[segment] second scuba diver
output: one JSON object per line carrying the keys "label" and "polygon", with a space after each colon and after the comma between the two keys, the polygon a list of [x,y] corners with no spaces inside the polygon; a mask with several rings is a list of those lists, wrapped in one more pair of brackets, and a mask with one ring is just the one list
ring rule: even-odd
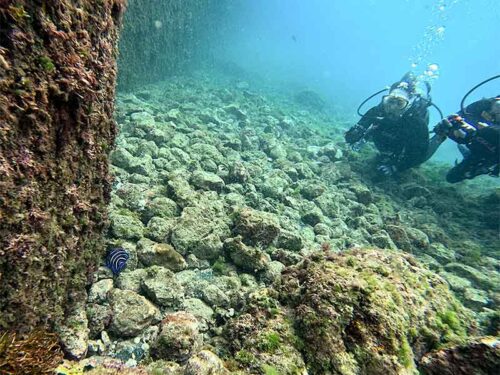
{"label": "second scuba diver", "polygon": [[448,182],[455,183],[467,179],[471,179],[479,175],[488,174],[495,176],[499,176],[500,154],[499,144],[500,140],[500,95],[492,98],[482,99],[471,104],[456,114],[452,115],[438,123],[434,128],[434,135],[431,140],[428,154],[428,158],[435,152],[441,143],[448,138],[456,142],[464,158],[448,172],[446,178]]}
{"label": "second scuba diver", "polygon": [[429,143],[429,133],[428,129],[429,117],[428,107],[432,104],[429,97],[424,97],[416,92],[416,80],[413,74],[407,73],[402,79],[391,86],[388,94],[383,97],[381,103],[367,111],[362,117],[359,122],[345,133],[345,141],[354,148],[366,141],[373,141],[379,153],[377,169],[379,173],[389,176],[416,166],[425,161]]}

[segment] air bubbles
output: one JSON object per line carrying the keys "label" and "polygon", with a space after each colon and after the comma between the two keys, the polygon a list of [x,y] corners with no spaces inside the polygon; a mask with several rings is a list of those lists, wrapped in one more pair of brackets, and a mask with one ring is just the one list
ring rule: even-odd
{"label": "air bubbles", "polygon": [[437,35],[442,37],[443,36],[446,29],[445,26],[440,26],[435,28],[435,31]]}
{"label": "air bubbles", "polygon": [[154,26],[157,30],[161,28],[162,28],[163,24],[160,20],[155,20],[154,22]]}
{"label": "air bubbles", "polygon": [[435,63],[430,63],[432,64],[428,64],[427,68],[423,74],[425,76],[430,79],[434,79],[438,77],[439,75],[439,65]]}

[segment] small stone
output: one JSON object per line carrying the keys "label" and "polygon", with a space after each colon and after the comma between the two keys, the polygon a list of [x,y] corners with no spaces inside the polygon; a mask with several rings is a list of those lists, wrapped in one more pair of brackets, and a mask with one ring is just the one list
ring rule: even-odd
{"label": "small stone", "polygon": [[112,233],[116,238],[131,239],[138,239],[143,236],[144,226],[140,220],[132,216],[133,214],[128,215],[116,214],[110,214],[111,224],[111,229]]}
{"label": "small stone", "polygon": [[120,273],[120,274],[117,280],[117,288],[124,290],[130,290],[139,293],[141,288],[142,281],[147,275],[147,270],[140,268],[132,271],[127,271]]}
{"label": "small stone", "polygon": [[440,263],[444,265],[455,261],[456,260],[455,253],[451,250],[447,248],[442,244],[438,242],[436,242],[431,244],[429,249],[427,250],[427,254],[431,256],[437,260]]}
{"label": "small stone", "polygon": [[217,175],[213,173],[202,171],[195,171],[191,177],[191,181],[192,185],[199,189],[206,190],[211,190],[215,191],[220,192],[225,185],[223,180]]}
{"label": "small stone", "polygon": [[237,266],[244,270],[251,272],[256,272],[265,269],[270,260],[269,256],[264,252],[256,248],[245,245],[242,241],[241,235],[237,237],[228,239],[224,242],[224,249],[236,266]]}
{"label": "small stone", "polygon": [[201,294],[201,298],[209,305],[213,307],[220,306],[228,306],[230,302],[228,297],[217,285],[211,284],[207,284],[200,290]]}
{"label": "small stone", "polygon": [[91,288],[89,293],[88,302],[93,303],[102,303],[106,302],[108,293],[113,287],[113,279],[103,279],[93,284]]}
{"label": "small stone", "polygon": [[106,331],[102,331],[101,334],[101,340],[106,348],[108,348],[110,347],[112,343],[107,332]]}
{"label": "small stone", "polygon": [[175,219],[168,219],[160,217],[152,217],[147,224],[145,232],[145,235],[149,238],[155,241],[168,243],[173,229],[176,223]]}
{"label": "small stone", "polygon": [[190,358],[186,364],[184,375],[229,375],[230,373],[224,366],[223,361],[215,354],[207,350],[203,350],[198,353]]}
{"label": "small stone", "polygon": [[397,246],[396,246],[391,238],[385,230],[381,230],[373,235],[372,239],[371,239],[373,244],[378,247],[382,249],[386,249],[397,250]]}
{"label": "small stone", "polygon": [[299,251],[303,248],[303,243],[302,239],[300,235],[294,232],[283,230],[281,230],[277,242],[277,246],[281,248],[293,251]]}
{"label": "small stone", "polygon": [[116,335],[124,337],[132,337],[137,335],[150,325],[158,321],[160,314],[159,310],[150,302],[145,298],[132,291],[128,290],[113,289],[110,293],[109,297],[113,315],[110,328]]}
{"label": "small stone", "polygon": [[148,267],[155,265],[165,267],[173,271],[177,272],[187,268],[187,264],[183,257],[170,245],[165,243],[157,243],[147,239],[143,239],[138,242],[138,256],[141,263]]}
{"label": "small stone", "polygon": [[202,341],[202,337],[199,333],[198,321],[192,314],[180,311],[172,314],[167,314],[161,323],[160,332],[157,339],[152,348],[153,358],[171,360],[181,362],[185,361],[196,352],[201,345]]}
{"label": "small stone", "polygon": [[111,270],[107,267],[103,266],[100,266],[96,272],[94,273],[92,281],[94,283],[98,282],[100,280],[107,279],[111,279],[113,278],[113,274]]}
{"label": "small stone", "polygon": [[147,201],[145,205],[143,214],[142,215],[146,222],[150,220],[153,217],[172,218],[176,217],[179,213],[179,209],[176,203],[172,200],[168,198],[164,197],[157,197],[149,201]]}
{"label": "small stone", "polygon": [[89,333],[89,337],[94,338],[99,337],[101,333],[109,324],[111,320],[112,316],[112,312],[109,305],[92,304],[87,304],[86,308],[86,312],[88,321]]}
{"label": "small stone", "polygon": [[106,350],[105,346],[101,340],[89,340],[88,345],[88,355],[92,356],[93,355],[102,355],[105,351]]}
{"label": "small stone", "polygon": [[84,308],[76,308],[70,313],[63,324],[56,328],[60,339],[61,345],[66,355],[72,359],[79,360],[84,358],[87,353],[88,348],[89,334],[87,315]]}
{"label": "small stone", "polygon": [[236,215],[235,222],[235,233],[241,235],[244,241],[250,245],[258,245],[265,246],[271,244],[276,239],[280,232],[279,222],[276,216],[272,214],[255,210],[248,208],[244,208]]}
{"label": "small stone", "polygon": [[[146,370],[148,371],[147,374],[170,375],[184,375],[184,369],[179,364],[170,361],[158,360],[151,363],[147,365]],[[217,374],[212,374],[215,375]]]}
{"label": "small stone", "polygon": [[184,297],[184,289],[176,280],[172,271],[163,267],[153,266],[147,269],[147,276],[142,283],[142,287],[146,295],[159,305],[165,307],[173,307],[178,306],[181,304]]}
{"label": "small stone", "polygon": [[[219,213],[219,207],[209,208],[207,204],[200,202],[200,206],[192,207],[186,207],[183,211],[181,217],[172,233],[171,241],[176,251],[184,255],[191,253],[195,254],[200,259],[217,259],[220,255],[222,251],[222,239],[229,235],[229,229],[223,218]],[[211,199],[216,197],[209,196]]]}
{"label": "small stone", "polygon": [[279,283],[281,280],[281,274],[285,267],[285,265],[278,261],[271,261],[267,266],[264,272],[261,277],[262,281],[267,284]]}
{"label": "small stone", "polygon": [[323,223],[319,223],[315,225],[313,229],[315,234],[318,235],[323,235],[329,237],[330,237],[331,233],[329,226]]}
{"label": "small stone", "polygon": [[393,225],[391,224],[386,226],[386,230],[389,234],[391,238],[398,248],[399,248],[406,251],[411,251],[411,243],[408,235],[405,229],[401,226]]}
{"label": "small stone", "polygon": [[373,202],[373,197],[370,189],[364,185],[357,184],[350,187],[350,188],[355,194],[358,202],[362,204],[367,205]]}
{"label": "small stone", "polygon": [[412,246],[414,250],[419,251],[420,251],[424,250],[428,248],[430,244],[428,236],[422,231],[418,229],[414,228],[407,228],[406,231],[407,234]]}
{"label": "small stone", "polygon": [[485,289],[496,288],[499,286],[494,284],[496,283],[489,279],[488,275],[485,274],[473,267],[465,264],[459,263],[450,263],[445,266],[447,271],[452,272],[460,276],[467,278],[480,287]]}
{"label": "small stone", "polygon": [[314,209],[306,212],[302,215],[301,220],[305,223],[313,227],[315,226],[322,221],[323,217],[322,212],[318,209]]}
{"label": "small stone", "polygon": [[213,319],[214,313],[213,309],[200,299],[196,298],[191,298],[184,300],[182,306],[182,310],[192,314],[197,318],[200,324],[200,331],[207,331]]}

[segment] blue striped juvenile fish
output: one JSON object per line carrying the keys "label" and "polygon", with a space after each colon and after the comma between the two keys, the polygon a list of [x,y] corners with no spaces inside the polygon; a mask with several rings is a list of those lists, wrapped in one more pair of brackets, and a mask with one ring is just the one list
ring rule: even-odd
{"label": "blue striped juvenile fish", "polygon": [[129,253],[122,248],[114,248],[109,250],[106,258],[106,266],[112,271],[114,275],[118,275],[126,266],[127,261],[129,258]]}

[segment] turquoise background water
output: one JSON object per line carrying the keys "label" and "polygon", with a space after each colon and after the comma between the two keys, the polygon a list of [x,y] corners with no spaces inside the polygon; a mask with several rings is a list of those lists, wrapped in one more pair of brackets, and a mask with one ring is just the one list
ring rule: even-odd
{"label": "turquoise background water", "polygon": [[[473,86],[482,80],[500,72],[500,2],[492,0],[457,0],[453,1],[431,0],[355,0],[349,1],[315,0],[239,0],[230,5],[222,40],[218,41],[218,57],[230,60],[271,84],[292,87],[308,87],[316,90],[328,98],[332,106],[354,123],[358,120],[355,112],[358,104],[369,95],[399,79],[405,72],[412,69],[412,63],[418,64],[413,70],[418,74],[423,74],[429,64],[439,64],[438,78],[432,79],[432,97],[446,115],[458,111],[461,97]],[[468,103],[483,96],[492,96],[500,93],[500,79],[482,87],[469,98]],[[436,158],[452,162],[459,157],[454,144],[448,140],[437,153]],[[438,113],[431,109],[430,129],[439,119]],[[377,104],[376,99],[369,104]]]}

